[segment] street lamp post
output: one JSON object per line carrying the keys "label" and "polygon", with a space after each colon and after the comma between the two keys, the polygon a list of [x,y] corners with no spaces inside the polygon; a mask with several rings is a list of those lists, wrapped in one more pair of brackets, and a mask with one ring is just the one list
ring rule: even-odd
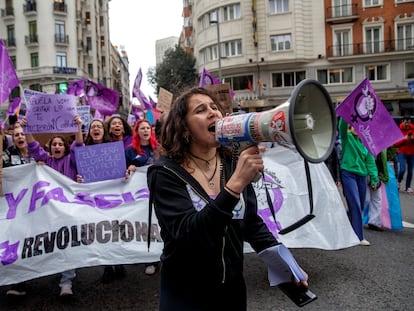
{"label": "street lamp post", "polygon": [[222,82],[221,63],[221,45],[220,36],[219,17],[219,11],[218,9],[210,13],[210,23],[212,24],[216,24],[217,26],[217,40],[218,58],[218,64],[219,78],[220,82]]}

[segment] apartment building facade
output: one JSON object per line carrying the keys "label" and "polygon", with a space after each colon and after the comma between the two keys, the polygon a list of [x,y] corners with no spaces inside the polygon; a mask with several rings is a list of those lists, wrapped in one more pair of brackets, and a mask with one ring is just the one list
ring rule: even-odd
{"label": "apartment building facade", "polygon": [[[129,90],[129,80],[120,80],[120,76],[128,75],[128,62],[126,54],[120,57],[118,51],[113,49],[109,39],[108,0],[0,0],[0,38],[4,40],[20,81],[21,87],[49,93],[65,93],[67,86],[70,81],[87,78],[106,86],[124,92],[124,88],[119,86],[119,82],[128,83],[125,89]],[[121,111],[128,111],[129,103],[125,96],[121,93]]]}
{"label": "apartment building facade", "polygon": [[[288,100],[295,86],[303,79],[314,79],[322,83],[330,94],[334,103],[340,103],[366,75],[371,79],[375,89],[392,113],[397,115],[404,108],[412,106],[412,96],[408,91],[407,82],[412,80],[414,52],[411,45],[413,26],[414,0],[257,0],[221,1],[183,0],[184,28],[180,43],[188,51],[192,51],[197,60],[198,72],[205,68],[231,85],[236,94],[234,108],[240,103],[245,110],[258,111],[272,107]],[[374,42],[375,48],[350,55],[339,55],[334,53],[338,45],[335,35],[340,38],[340,28],[352,29],[352,43]],[[377,36],[377,30],[369,30],[374,24],[382,23],[381,31],[385,34],[392,33],[393,40],[401,41],[400,37],[403,33],[402,47],[392,51],[377,48],[378,41],[384,41],[384,36]],[[347,7],[358,11],[357,17],[343,19],[335,15],[338,8]],[[388,74],[384,80],[372,79],[381,66],[385,66]]]}

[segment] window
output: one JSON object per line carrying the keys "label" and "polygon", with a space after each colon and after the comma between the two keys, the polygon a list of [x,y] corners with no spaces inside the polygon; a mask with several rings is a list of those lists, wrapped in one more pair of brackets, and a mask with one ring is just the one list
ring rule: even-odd
{"label": "window", "polygon": [[271,36],[270,38],[271,42],[271,50],[274,51],[278,51],[289,50],[291,47],[291,35],[289,34],[284,34],[282,35]]}
{"label": "window", "polygon": [[333,56],[343,56],[352,55],[352,51],[351,36],[352,33],[350,29],[337,29],[339,30],[334,30],[334,35],[333,39],[334,43]]}
{"label": "window", "polygon": [[405,79],[413,79],[414,77],[414,61],[412,62],[406,62],[405,65]]}
{"label": "window", "polygon": [[32,53],[30,54],[31,62],[31,66],[32,68],[39,67],[39,56],[37,52],[36,53]]}
{"label": "window", "polygon": [[212,46],[208,48],[208,60],[213,61],[213,60],[217,60],[218,58],[218,52],[217,45],[213,46]]}
{"label": "window", "polygon": [[100,27],[103,27],[104,25],[104,17],[103,16],[99,16],[99,21]]}
{"label": "window", "polygon": [[286,72],[272,73],[272,87],[289,87],[297,85],[298,83],[306,78],[306,74],[305,71],[295,71],[291,72]]}
{"label": "window", "polygon": [[91,19],[90,12],[85,12],[85,24],[91,24]]}
{"label": "window", "polygon": [[87,51],[93,50],[92,49],[92,41],[91,37],[87,37],[87,42],[86,47],[87,45]]}
{"label": "window", "polygon": [[367,27],[365,30],[365,48],[364,52],[368,54],[377,53],[381,52],[383,50],[381,46],[381,28],[379,27]]}
{"label": "window", "polygon": [[365,67],[365,72],[366,78],[367,76],[370,81],[381,81],[388,80],[388,65],[369,65]]}
{"label": "window", "polygon": [[55,21],[55,34],[56,42],[60,43],[64,43],[65,41],[65,25],[64,21],[57,21],[59,20]]}
{"label": "window", "polygon": [[88,73],[90,77],[93,77],[93,64],[89,63],[88,64]]}
{"label": "window", "polygon": [[105,37],[104,36],[100,36],[100,45],[103,46],[105,45]]}
{"label": "window", "polygon": [[414,23],[410,23],[412,24],[399,24],[397,27],[397,50],[401,51],[404,50],[413,50],[414,48]]}
{"label": "window", "polygon": [[37,92],[42,92],[42,88],[41,84],[37,83],[38,84],[33,84],[29,85],[29,89],[32,90],[39,91]]}
{"label": "window", "polygon": [[13,64],[14,68],[16,68],[16,56],[15,55],[11,56],[10,54],[10,59]]}
{"label": "window", "polygon": [[66,52],[57,52],[56,55],[56,66],[59,67],[67,67],[67,57]]}
{"label": "window", "polygon": [[224,79],[224,83],[229,83],[231,88],[236,91],[241,90],[245,90],[249,89],[249,80],[252,85],[253,83],[253,75],[247,75],[245,76],[239,76],[231,77],[227,77]]}
{"label": "window", "polygon": [[15,47],[16,45],[15,30],[14,25],[8,25],[7,28],[7,46],[10,47]]}
{"label": "window", "polygon": [[382,0],[364,0],[363,3],[363,7],[377,6],[382,5]]}
{"label": "window", "polygon": [[37,37],[37,22],[35,21],[31,21],[28,23],[29,29],[29,41],[30,43],[34,43],[38,42]]}
{"label": "window", "polygon": [[241,18],[240,5],[238,2],[237,4],[233,4],[228,6],[223,7],[224,21],[226,21],[239,19]]}
{"label": "window", "polygon": [[224,56],[228,57],[233,56],[237,56],[242,55],[242,44],[241,40],[236,40],[232,41],[229,41],[224,43]]}
{"label": "window", "polygon": [[353,81],[353,68],[351,67],[346,67],[344,68],[337,68],[325,69],[317,70],[317,77],[319,82],[323,84],[327,84],[348,83],[352,83]]}
{"label": "window", "polygon": [[350,16],[351,14],[351,0],[334,0],[333,3],[332,12],[332,16],[335,17],[341,17]]}
{"label": "window", "polygon": [[278,14],[285,13],[289,12],[289,0],[269,0],[269,13],[272,14]]}

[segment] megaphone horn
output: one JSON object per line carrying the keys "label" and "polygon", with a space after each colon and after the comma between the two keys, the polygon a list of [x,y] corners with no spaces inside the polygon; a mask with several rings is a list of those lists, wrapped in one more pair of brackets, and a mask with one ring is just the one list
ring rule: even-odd
{"label": "megaphone horn", "polygon": [[327,159],[331,153],[335,142],[336,120],[334,109],[329,95],[325,88],[316,80],[307,79],[300,82],[294,89],[288,101],[268,111],[231,115],[217,121],[215,132],[217,141],[225,145],[233,144],[236,142],[245,142],[255,144],[262,142],[275,142],[286,147],[297,150],[304,159],[313,163],[318,163]]}

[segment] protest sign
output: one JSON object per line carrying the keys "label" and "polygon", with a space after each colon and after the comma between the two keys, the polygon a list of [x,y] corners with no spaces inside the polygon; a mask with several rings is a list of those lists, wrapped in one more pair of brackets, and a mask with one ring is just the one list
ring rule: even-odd
{"label": "protest sign", "polygon": [[124,146],[122,141],[98,144],[74,148],[77,168],[78,173],[82,176],[84,182],[86,183],[124,177],[126,172],[126,164]]}
{"label": "protest sign", "polygon": [[160,111],[167,113],[170,111],[173,99],[173,94],[165,89],[161,87],[158,95],[157,109]]}
{"label": "protest sign", "polygon": [[76,97],[72,95],[46,94],[37,94],[30,97],[30,101],[28,103],[26,114],[27,124],[25,128],[25,133],[70,133],[77,132],[79,126],[73,121],[76,113]]}
{"label": "protest sign", "polygon": [[232,102],[230,94],[230,85],[229,83],[226,83],[222,84],[215,84],[207,85],[203,86],[208,90],[213,93],[213,94],[217,99],[226,113],[230,113],[229,114],[233,112]]}

